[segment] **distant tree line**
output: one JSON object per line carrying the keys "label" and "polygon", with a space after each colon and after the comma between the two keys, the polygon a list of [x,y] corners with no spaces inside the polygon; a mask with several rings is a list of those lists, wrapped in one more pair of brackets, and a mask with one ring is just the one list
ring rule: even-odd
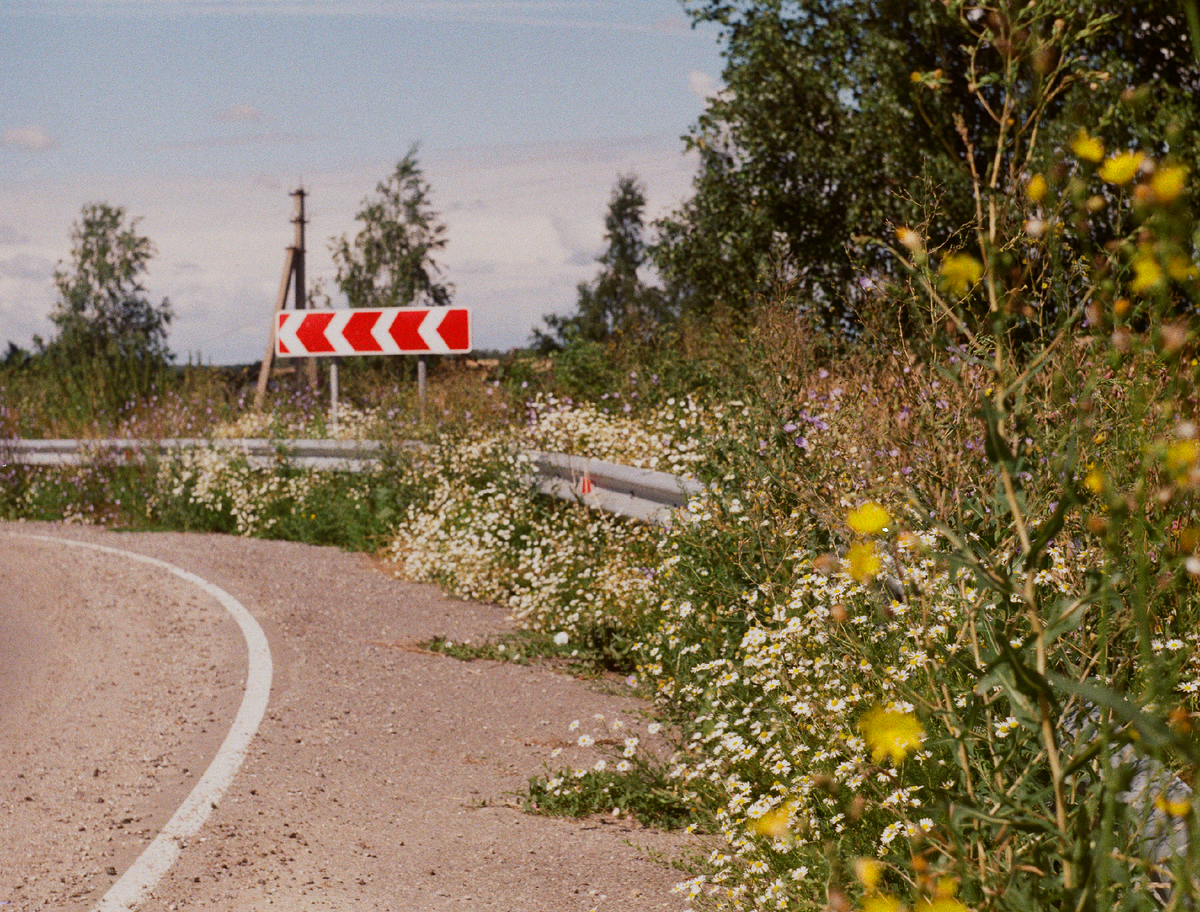
{"label": "distant tree line", "polygon": [[[1192,0],[1004,0],[984,6],[960,0],[681,0],[694,25],[717,25],[724,59],[723,84],[684,141],[700,159],[691,198],[677,210],[647,226],[645,189],[635,174],[618,177],[605,216],[605,244],[594,279],[578,285],[575,313],[549,316],[534,333],[536,345],[547,350],[584,342],[647,340],[681,320],[737,319],[749,312],[773,274],[786,272],[795,302],[829,326],[852,326],[877,284],[894,276],[897,261],[888,249],[897,227],[918,224],[933,245],[951,245],[982,201],[971,194],[971,174],[988,168],[985,157],[998,148],[1021,164],[1009,174],[1054,167],[1054,157],[1081,127],[1102,129],[1111,142],[1164,154],[1200,173],[1200,29]],[[103,370],[112,396],[144,394],[171,361],[165,337],[172,315],[169,300],[152,301],[143,282],[154,247],[121,208],[93,202],[73,227],[71,257],[55,272],[54,336],[26,351],[11,343],[3,362],[10,369]],[[332,240],[337,286],[352,306],[446,305],[454,295],[436,260],[448,241],[413,146],[359,209],[357,234]],[[1021,121],[1013,143],[996,143],[1002,103]],[[1016,64],[1022,76],[1017,91],[1000,98],[998,73]],[[1014,188],[997,185],[988,191],[1000,197]]]}

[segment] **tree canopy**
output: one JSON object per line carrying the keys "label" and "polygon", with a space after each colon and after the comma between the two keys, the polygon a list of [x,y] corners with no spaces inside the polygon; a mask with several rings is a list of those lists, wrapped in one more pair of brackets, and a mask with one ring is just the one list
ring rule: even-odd
{"label": "tree canopy", "polygon": [[173,313],[167,298],[155,305],[147,295],[143,280],[154,251],[151,240],[137,232],[138,218],[127,219],[124,208],[101,203],[84,205],[80,220],[73,226],[70,264],[60,262],[54,277],[59,296],[50,317],[59,331],[48,347],[76,360],[100,357],[129,358],[165,362],[170,358],[165,336]]}
{"label": "tree canopy", "polygon": [[362,226],[353,238],[334,239],[332,249],[337,271],[337,283],[352,307],[390,307],[420,304],[445,305],[451,303],[453,285],[439,281],[440,270],[434,258],[447,244],[446,228],[430,205],[430,186],[424,177],[417,158],[418,148],[415,144],[397,164],[392,174],[376,186],[376,197],[365,199],[355,220]]}
{"label": "tree canopy", "polygon": [[662,296],[659,289],[645,285],[638,272],[649,262],[644,223],[645,191],[636,175],[619,176],[611,195],[605,219],[606,250],[596,259],[600,268],[594,280],[578,284],[577,311],[569,316],[546,315],[545,321],[552,333],[548,334],[535,330],[535,338],[541,348],[550,349],[575,341],[603,342],[616,335],[639,335],[653,327],[661,317]]}
{"label": "tree canopy", "polygon": [[[701,158],[693,196],[681,209],[660,221],[653,256],[674,306],[688,314],[743,308],[772,256],[782,252],[794,269],[799,294],[833,320],[852,312],[865,295],[860,280],[895,268],[884,243],[898,225],[923,224],[929,237],[948,243],[976,211],[970,174],[987,172],[996,153],[1013,158],[1003,170],[1012,180],[1047,163],[1079,128],[1101,129],[1122,143],[1160,149],[1168,141],[1173,155],[1194,167],[1200,159],[1200,72],[1191,50],[1182,0],[1043,0],[974,4],[958,0],[683,0],[693,22],[719,25],[723,47],[725,88],[711,102],[685,141]],[[1143,101],[1129,98],[1140,87]]]}

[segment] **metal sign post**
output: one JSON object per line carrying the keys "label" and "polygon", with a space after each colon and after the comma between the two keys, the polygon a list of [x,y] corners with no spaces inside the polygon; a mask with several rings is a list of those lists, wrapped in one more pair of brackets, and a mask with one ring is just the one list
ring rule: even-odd
{"label": "metal sign post", "polygon": [[[427,356],[431,354],[458,354],[472,351],[472,330],[470,309],[451,306],[307,310],[304,255],[305,192],[301,187],[292,194],[297,201],[295,244],[288,249],[272,327],[272,338],[263,359],[255,399],[255,410],[262,409],[271,368],[275,357],[304,358],[310,385],[317,387],[316,357],[330,357],[330,425],[336,430],[338,423],[339,378],[337,360],[338,356],[417,354],[418,405],[422,422],[425,414]],[[294,310],[285,309],[289,289],[293,290]]]}
{"label": "metal sign post", "polygon": [[333,432],[335,435],[338,429],[339,383],[339,378],[338,374],[339,360],[335,358],[330,361],[330,397],[331,401],[330,416],[330,424]]}
{"label": "metal sign post", "polygon": [[422,425],[424,424],[425,416],[426,386],[426,357],[423,355],[419,355],[417,363],[418,406],[419,412],[419,419]]}

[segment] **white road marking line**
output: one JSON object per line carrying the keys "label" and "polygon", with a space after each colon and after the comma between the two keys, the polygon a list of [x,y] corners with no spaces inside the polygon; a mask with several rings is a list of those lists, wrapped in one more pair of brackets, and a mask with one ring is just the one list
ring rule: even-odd
{"label": "white road marking line", "polygon": [[237,774],[264,715],[269,700],[273,668],[269,645],[262,629],[247,609],[229,593],[198,576],[168,562],[133,552],[65,538],[10,532],[10,536],[91,549],[161,568],[207,592],[226,609],[241,629],[248,651],[247,681],[243,699],[230,730],[219,750],[203,775],[161,832],[104,895],[94,912],[129,912],[145,899],[173,864],[181,850],[181,843],[200,829]]}

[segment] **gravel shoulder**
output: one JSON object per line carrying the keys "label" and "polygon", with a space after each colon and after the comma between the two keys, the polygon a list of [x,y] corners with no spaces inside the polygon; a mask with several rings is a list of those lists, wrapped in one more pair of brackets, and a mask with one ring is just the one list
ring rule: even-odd
{"label": "gravel shoulder", "polygon": [[[270,707],[241,772],[199,836],[186,849],[142,909],[311,910],[666,910],[686,907],[669,889],[683,876],[665,863],[696,845],[687,837],[640,828],[626,819],[561,820],[527,815],[511,806],[513,793],[545,763],[587,765],[599,757],[567,740],[620,719],[646,741],[642,703],[543,668],[484,662],[465,663],[420,651],[414,645],[435,635],[476,639],[508,629],[503,608],[447,598],[434,587],[395,581],[364,555],[288,543],[173,533],[114,533],[73,526],[0,523],[0,531],[57,535],[151,555],[192,571],[229,592],[252,612],[267,633],[276,667]],[[117,557],[0,535],[0,770],[0,846],[0,898],[23,910],[89,908],[165,822],[202,772],[236,712],[245,673],[244,647],[236,626],[208,596],[165,573]]]}

